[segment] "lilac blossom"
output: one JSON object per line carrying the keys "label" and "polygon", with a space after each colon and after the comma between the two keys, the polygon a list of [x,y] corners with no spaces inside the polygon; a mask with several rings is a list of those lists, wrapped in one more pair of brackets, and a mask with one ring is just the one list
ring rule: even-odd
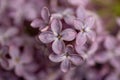
{"label": "lilac blossom", "polygon": [[60,67],[63,72],[67,72],[73,65],[76,66],[77,66],[83,63],[83,58],[79,55],[74,52],[73,47],[72,45],[67,45],[65,49],[65,52],[63,54],[59,55],[54,54],[50,54],[49,59],[54,62],[61,62],[61,66]]}
{"label": "lilac blossom", "polygon": [[70,28],[68,28],[62,31],[62,24],[60,20],[58,19],[54,19],[51,24],[51,30],[53,31],[48,31],[44,32],[39,35],[39,39],[44,43],[48,43],[53,42],[52,44],[52,48],[55,53],[58,54],[62,54],[60,53],[64,52],[65,44],[63,40],[67,41],[71,41],[75,39],[76,35],[76,34],[75,30],[74,30]]}
{"label": "lilac blossom", "polygon": [[[120,52],[120,47],[118,44],[117,46],[117,41],[114,37],[110,36],[108,36],[105,41],[105,44],[104,45],[107,50],[105,51],[101,51],[95,58],[96,61],[102,63],[104,63],[108,61],[109,61],[111,64],[113,60],[114,61],[116,58],[116,57],[120,56],[119,50]],[[116,62],[117,62],[117,61],[116,60]]]}
{"label": "lilac blossom", "polygon": [[77,34],[76,43],[76,45],[81,45],[81,46],[85,44],[87,40],[87,38],[91,40],[92,41],[96,40],[95,39],[95,33],[92,29],[92,28],[94,24],[95,20],[93,16],[88,16],[86,13],[85,9],[83,7],[79,7],[77,10],[77,14],[78,18],[74,20],[74,26],[77,30],[81,31]]}
{"label": "lilac blossom", "polygon": [[[110,2],[100,0],[101,4],[97,5],[96,1],[86,0],[0,0],[0,80],[119,80],[120,68],[120,19],[113,13],[106,13],[106,11],[104,15],[104,10],[106,10],[106,2]],[[117,26],[114,22],[111,16],[116,17]],[[103,1],[105,6],[101,5]],[[101,15],[96,14],[100,12]],[[112,24],[113,25],[109,25],[109,23]],[[58,67],[60,63],[60,68]],[[101,14],[102,10],[102,16]]]}
{"label": "lilac blossom", "polygon": [[29,64],[32,60],[32,55],[31,57],[29,53],[25,53],[21,54],[17,46],[11,45],[9,51],[9,52],[11,59],[9,61],[9,67],[10,69],[15,68],[15,71],[16,75],[21,76],[23,76],[25,72],[25,68],[24,68],[26,64]]}
{"label": "lilac blossom", "polygon": [[37,11],[35,9],[34,5],[32,3],[28,2],[25,0],[19,0],[21,1],[17,0],[18,1],[14,0],[10,0],[12,1],[7,1],[9,2],[9,6],[11,10],[10,11],[9,15],[12,19],[13,17],[14,24],[17,25],[23,24],[23,21],[24,19],[31,20],[35,19],[37,16]]}
{"label": "lilac blossom", "polygon": [[41,11],[41,19],[35,19],[31,24],[32,27],[35,28],[39,28],[41,30],[47,29],[50,23],[50,13],[47,7],[44,7]]}

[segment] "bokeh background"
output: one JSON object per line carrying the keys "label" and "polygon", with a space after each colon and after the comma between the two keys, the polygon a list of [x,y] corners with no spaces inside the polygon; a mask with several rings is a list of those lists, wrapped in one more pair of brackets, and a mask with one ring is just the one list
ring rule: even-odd
{"label": "bokeh background", "polygon": [[[120,0],[0,0],[0,80],[120,80],[120,27]],[[51,52],[50,45],[46,45],[41,42],[38,38],[39,33],[40,35],[40,31],[38,28],[34,28],[31,26],[31,22],[37,18],[41,18],[41,9],[44,7],[48,7],[51,13],[61,12],[68,8],[75,10],[79,7],[77,6],[82,6],[93,13],[97,16],[98,28],[97,39],[99,40],[94,42],[98,47],[97,49],[92,56],[90,56],[88,60],[87,59],[85,63],[66,73],[64,73],[60,70],[59,65],[61,64],[57,63],[57,64],[50,61],[48,57]],[[109,46],[113,46],[115,48],[112,50],[106,49],[106,45],[104,47],[105,41],[108,41],[107,45]],[[113,57],[109,58],[109,57],[109,53],[111,53]],[[102,29],[99,33],[99,28]],[[22,61],[22,63],[18,62]],[[117,53],[118,55],[115,54]]]}

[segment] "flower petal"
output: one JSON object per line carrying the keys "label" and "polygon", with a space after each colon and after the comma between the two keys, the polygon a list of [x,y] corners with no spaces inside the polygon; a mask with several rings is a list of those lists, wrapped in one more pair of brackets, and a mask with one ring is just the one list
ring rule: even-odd
{"label": "flower petal", "polygon": [[48,31],[44,31],[46,32],[42,32],[39,36],[39,39],[44,43],[48,43],[52,42],[55,38],[55,37],[52,32]]}
{"label": "flower petal", "polygon": [[54,34],[57,35],[61,32],[62,28],[62,24],[60,20],[58,19],[53,19],[51,23],[51,28]]}
{"label": "flower petal", "polygon": [[84,26],[82,22],[83,21],[78,20],[80,19],[75,19],[74,22],[74,27],[78,30],[82,30]]}
{"label": "flower petal", "polygon": [[96,35],[94,31],[90,31],[86,33],[87,37],[93,42],[95,41]]}
{"label": "flower petal", "polygon": [[84,34],[85,33],[79,32],[76,39],[76,45],[78,45],[82,46],[86,43],[87,39],[86,35]]}
{"label": "flower petal", "polygon": [[72,54],[70,57],[71,62],[75,65],[77,65],[75,66],[79,65],[83,63],[83,58],[80,56],[76,54]]}
{"label": "flower petal", "polygon": [[24,73],[24,69],[22,65],[17,65],[15,68],[15,72],[17,76],[21,76],[25,74],[22,73]]}
{"label": "flower petal", "polygon": [[41,10],[41,16],[44,21],[46,22],[44,23],[48,23],[50,18],[50,14],[48,9],[49,8],[45,7]]}
{"label": "flower petal", "polygon": [[66,24],[67,23],[69,25],[74,25],[74,22],[75,16],[71,15],[68,15],[64,16],[64,20]]}
{"label": "flower petal", "polygon": [[110,36],[108,36],[105,40],[104,47],[105,45],[105,48],[110,50],[116,48],[117,41],[114,37]]}
{"label": "flower petal", "polygon": [[31,24],[32,27],[34,28],[38,28],[42,29],[46,27],[45,23],[41,20],[39,19],[35,19]]}
{"label": "flower petal", "polygon": [[89,27],[92,28],[95,22],[95,18],[91,16],[90,16],[86,18],[85,23],[85,27]]}
{"label": "flower petal", "polygon": [[18,47],[16,46],[12,46],[12,44],[9,48],[9,53],[12,59],[13,58],[14,59],[19,57],[20,56],[20,52]]}
{"label": "flower petal", "polygon": [[65,43],[61,40],[55,40],[52,45],[52,47],[53,51],[57,54],[61,54],[64,53],[65,47]]}
{"label": "flower petal", "polygon": [[14,36],[18,34],[19,30],[17,28],[11,27],[13,28],[9,28],[6,32],[5,31],[4,38],[9,38]]}
{"label": "flower petal", "polygon": [[8,69],[9,67],[9,63],[7,59],[3,58],[1,59],[0,60],[0,65],[3,67],[1,68]]}
{"label": "flower petal", "polygon": [[75,49],[78,54],[80,54],[80,56],[85,56],[86,55],[85,50],[86,48],[83,46],[79,45],[75,45]]}
{"label": "flower petal", "polygon": [[66,71],[70,70],[71,63],[70,63],[69,59],[65,59],[61,64],[61,66],[60,67],[63,72],[68,72]]}
{"label": "flower petal", "polygon": [[60,62],[66,59],[66,56],[62,55],[64,54],[60,55],[51,54],[50,53],[49,58],[52,62]]}
{"label": "flower petal", "polygon": [[109,53],[107,52],[102,52],[95,55],[95,61],[100,63],[104,63],[108,61],[109,59]]}
{"label": "flower petal", "polygon": [[25,64],[26,63],[28,63],[32,62],[32,56],[28,53],[24,53],[21,57],[21,62]]}
{"label": "flower petal", "polygon": [[75,39],[77,33],[76,32],[76,31],[70,28],[68,28],[66,29],[61,32],[62,38],[63,40],[67,41],[71,41]]}
{"label": "flower petal", "polygon": [[84,21],[86,17],[86,13],[85,9],[81,6],[79,7],[78,8],[76,12],[77,17],[82,21]]}

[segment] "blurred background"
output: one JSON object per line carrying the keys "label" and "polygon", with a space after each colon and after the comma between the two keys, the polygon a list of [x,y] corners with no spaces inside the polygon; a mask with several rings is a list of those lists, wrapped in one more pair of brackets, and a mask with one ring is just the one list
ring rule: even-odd
{"label": "blurred background", "polygon": [[[0,80],[120,80],[120,27],[120,0],[0,0]],[[75,11],[79,6],[83,6],[86,9],[90,11],[97,16],[96,21],[97,29],[95,28],[96,34],[97,32],[97,37],[96,41],[94,45],[98,47],[97,49],[92,56],[89,57],[83,65],[79,66],[72,70],[66,73],[63,73],[59,68],[60,63],[55,63],[51,62],[48,58],[49,54],[52,53],[51,48],[50,50],[50,45],[46,45],[41,42],[38,38],[38,36],[41,32],[38,28],[34,28],[31,26],[31,22],[37,18],[41,18],[41,11],[43,7],[48,7],[50,13],[60,13],[64,11],[65,9],[70,8],[74,10]],[[110,50],[109,51],[108,47],[114,47]],[[99,30],[102,28],[104,30]],[[92,46],[90,43],[90,47]]]}

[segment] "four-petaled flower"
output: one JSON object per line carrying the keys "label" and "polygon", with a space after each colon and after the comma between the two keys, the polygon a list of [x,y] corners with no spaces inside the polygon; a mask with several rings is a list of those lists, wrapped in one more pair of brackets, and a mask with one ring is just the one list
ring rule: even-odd
{"label": "four-petaled flower", "polygon": [[48,9],[49,8],[44,7],[41,11],[41,19],[35,19],[31,24],[32,27],[34,28],[38,28],[42,31],[46,30],[46,28],[47,30],[50,22],[50,13]]}
{"label": "four-petaled flower", "polygon": [[95,40],[95,33],[92,29],[93,26],[95,21],[94,17],[92,16],[87,15],[87,13],[83,7],[79,7],[77,11],[77,16],[78,18],[74,20],[74,27],[78,30],[80,31],[77,36],[76,40],[76,44],[78,45],[82,45],[81,46],[85,44],[87,40],[87,38],[93,41]]}
{"label": "four-petaled flower", "polygon": [[51,23],[51,30],[53,31],[46,31],[42,32],[39,36],[39,39],[44,43],[48,43],[53,42],[52,47],[53,51],[57,54],[59,54],[63,53],[65,46],[65,44],[63,40],[67,41],[71,41],[75,39],[76,35],[76,31],[70,28],[68,28],[62,31],[62,24],[60,20],[58,19],[53,19]]}
{"label": "four-petaled flower", "polygon": [[61,62],[61,69],[63,72],[67,72],[72,66],[78,66],[82,64],[83,62],[83,58],[79,55],[74,52],[74,49],[72,45],[67,45],[63,54],[58,55],[56,54],[51,54],[49,55],[49,59],[53,62]]}
{"label": "four-petaled flower", "polygon": [[28,53],[25,52],[21,54],[19,49],[18,46],[12,45],[9,47],[9,52],[11,59],[10,57],[9,64],[9,69],[13,69],[14,67],[16,75],[21,76],[23,76],[25,72],[26,68],[25,70],[25,65],[26,65],[32,62],[32,56]]}

